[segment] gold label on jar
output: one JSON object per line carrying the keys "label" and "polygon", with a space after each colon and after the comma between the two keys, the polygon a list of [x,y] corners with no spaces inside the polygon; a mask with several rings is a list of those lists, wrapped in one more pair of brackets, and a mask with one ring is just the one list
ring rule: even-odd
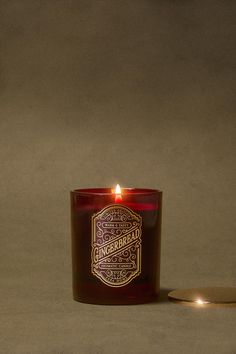
{"label": "gold label on jar", "polygon": [[120,205],[112,205],[107,207],[106,207],[92,217],[92,251],[91,255],[92,263],[92,273],[108,286],[119,287],[126,285],[141,273],[141,246],[142,220],[141,216],[135,213],[127,207]]}

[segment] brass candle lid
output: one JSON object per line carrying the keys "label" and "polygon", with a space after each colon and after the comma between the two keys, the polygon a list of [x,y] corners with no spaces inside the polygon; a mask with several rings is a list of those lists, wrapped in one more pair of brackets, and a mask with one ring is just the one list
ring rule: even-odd
{"label": "brass candle lid", "polygon": [[236,306],[236,287],[200,287],[202,288],[177,289],[172,291],[168,294],[169,300],[185,305],[198,306],[208,306],[212,305],[217,306]]}

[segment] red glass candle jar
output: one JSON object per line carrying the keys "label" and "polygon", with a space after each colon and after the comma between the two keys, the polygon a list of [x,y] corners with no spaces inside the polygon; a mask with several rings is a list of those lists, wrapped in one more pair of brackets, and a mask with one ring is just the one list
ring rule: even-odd
{"label": "red glass candle jar", "polygon": [[161,230],[161,210],[162,192],[152,189],[138,189],[124,188],[121,195],[114,194],[111,189],[105,188],[79,189],[71,192],[71,213],[72,247],[73,287],[73,295],[75,300],[82,302],[98,304],[133,304],[151,302],[157,298],[160,290],[160,252]]}

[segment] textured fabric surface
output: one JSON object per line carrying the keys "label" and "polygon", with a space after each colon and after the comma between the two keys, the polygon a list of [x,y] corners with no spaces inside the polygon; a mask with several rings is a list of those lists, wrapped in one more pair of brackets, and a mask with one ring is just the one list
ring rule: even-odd
{"label": "textured fabric surface", "polygon": [[[236,350],[235,330],[236,324],[236,309],[195,309],[180,306],[166,302],[167,289],[203,286],[236,286],[235,231],[235,140],[236,133],[235,76],[235,24],[236,6],[234,1],[171,1],[133,0],[129,1],[53,0],[49,1],[23,0],[0,0],[0,158],[1,162],[0,235],[0,277],[1,281],[0,306],[0,352],[6,354],[23,353],[83,354],[142,353],[221,353],[234,354]],[[162,302],[147,305],[115,307],[80,304],[72,301],[71,278],[69,190],[79,187],[112,187],[117,183],[129,187],[147,187],[163,189],[162,263],[161,270]]]}

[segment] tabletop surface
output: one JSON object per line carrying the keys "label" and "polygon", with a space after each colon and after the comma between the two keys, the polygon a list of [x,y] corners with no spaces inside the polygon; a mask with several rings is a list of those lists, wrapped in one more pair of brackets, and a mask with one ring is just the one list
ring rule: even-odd
{"label": "tabletop surface", "polygon": [[39,286],[27,288],[19,285],[21,283],[27,285],[26,279],[19,278],[15,281],[18,285],[18,289],[16,293],[13,286],[5,294],[1,294],[1,301],[3,296],[5,305],[1,307],[0,340],[0,353],[31,353],[80,354],[89,353],[93,354],[132,353],[190,353],[197,354],[201,353],[214,354],[221,353],[234,354],[236,350],[235,330],[236,320],[236,308],[205,308],[200,306],[188,307],[169,302],[166,295],[170,289],[162,289],[160,300],[157,303],[127,306],[104,306],[79,303],[72,300],[70,288],[53,291],[45,290],[44,286],[39,284],[45,280],[38,278]]}

